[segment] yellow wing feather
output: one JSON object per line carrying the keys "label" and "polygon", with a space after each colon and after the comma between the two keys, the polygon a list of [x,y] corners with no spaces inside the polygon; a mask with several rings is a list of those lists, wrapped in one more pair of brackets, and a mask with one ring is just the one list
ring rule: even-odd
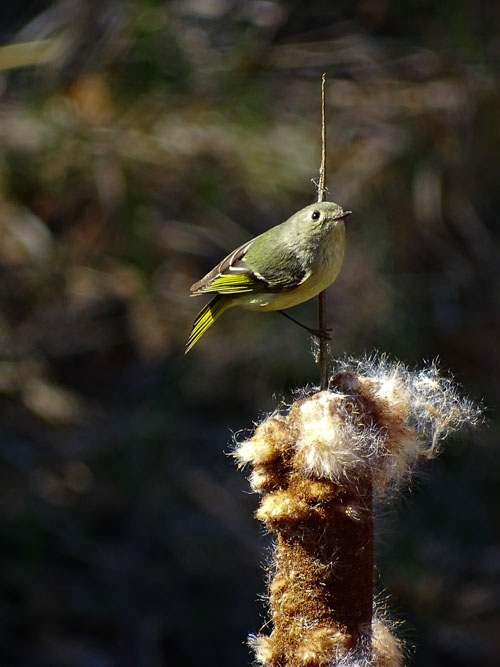
{"label": "yellow wing feather", "polygon": [[215,291],[224,294],[254,292],[256,287],[263,282],[256,279],[253,275],[247,274],[241,274],[235,275],[221,274],[212,281],[211,285],[207,286],[206,291]]}
{"label": "yellow wing feather", "polygon": [[190,350],[212,324],[230,305],[230,299],[223,296],[216,295],[197,315],[193,323],[192,329],[186,344],[185,354],[187,354]]}

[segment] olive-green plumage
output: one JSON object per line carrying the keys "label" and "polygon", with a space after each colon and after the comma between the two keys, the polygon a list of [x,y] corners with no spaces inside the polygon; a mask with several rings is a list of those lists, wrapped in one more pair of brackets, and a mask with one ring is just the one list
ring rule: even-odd
{"label": "olive-green plumage", "polygon": [[332,202],[318,202],[300,210],[283,223],[272,228],[236,249],[203,278],[191,287],[191,296],[212,292],[217,294],[200,312],[195,319],[186,347],[186,354],[211,325],[227,308],[237,305],[256,310],[282,310],[299,304],[315,296],[327,287],[336,279],[343,261],[345,245],[345,229],[344,218],[351,214]]}

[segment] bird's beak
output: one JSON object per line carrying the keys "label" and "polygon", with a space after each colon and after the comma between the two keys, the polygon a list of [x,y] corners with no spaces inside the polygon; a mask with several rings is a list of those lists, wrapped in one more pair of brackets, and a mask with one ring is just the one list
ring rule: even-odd
{"label": "bird's beak", "polygon": [[350,211],[343,211],[343,212],[337,215],[336,215],[331,219],[336,220],[344,219],[351,215],[353,213]]}

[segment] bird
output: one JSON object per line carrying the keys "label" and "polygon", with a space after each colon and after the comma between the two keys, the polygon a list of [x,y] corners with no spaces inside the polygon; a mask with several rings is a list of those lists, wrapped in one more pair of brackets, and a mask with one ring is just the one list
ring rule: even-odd
{"label": "bird", "polygon": [[334,282],[342,266],[345,248],[345,219],[352,213],[333,202],[323,201],[306,206],[284,221],[235,249],[200,280],[190,287],[191,297],[215,292],[214,297],[203,307],[194,320],[185,350],[186,355],[213,323],[230,307],[239,306],[252,310],[269,311],[278,311],[301,326],[318,335],[318,331],[310,329],[282,311],[314,297]]}

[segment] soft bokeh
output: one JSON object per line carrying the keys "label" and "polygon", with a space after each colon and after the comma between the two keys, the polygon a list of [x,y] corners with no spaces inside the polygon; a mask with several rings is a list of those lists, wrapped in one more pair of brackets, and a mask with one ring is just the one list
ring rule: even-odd
{"label": "soft bokeh", "polygon": [[[467,394],[486,405],[487,426],[459,441],[450,439],[442,458],[427,467],[400,504],[380,508],[377,585],[395,619],[407,619],[399,631],[411,647],[409,662],[419,667],[497,665],[500,653],[500,420],[500,271],[498,163],[500,152],[500,4],[457,0],[438,3],[386,0],[282,2],[267,0],[3,1],[0,23],[0,433],[0,664],[30,667],[98,667],[229,666],[249,664],[246,634],[257,631],[267,618],[257,595],[262,591],[267,542],[252,515],[257,501],[227,455],[233,436],[300,386],[319,382],[308,334],[277,315],[230,310],[185,357],[182,351],[191,322],[204,299],[189,299],[189,286],[233,248],[314,200],[320,157],[320,78],[326,71],[330,198],[354,212],[348,221],[348,248],[342,273],[327,295],[334,356],[359,356],[379,350],[415,366],[436,358],[457,377]],[[309,302],[292,313],[314,325],[317,306]]]}

